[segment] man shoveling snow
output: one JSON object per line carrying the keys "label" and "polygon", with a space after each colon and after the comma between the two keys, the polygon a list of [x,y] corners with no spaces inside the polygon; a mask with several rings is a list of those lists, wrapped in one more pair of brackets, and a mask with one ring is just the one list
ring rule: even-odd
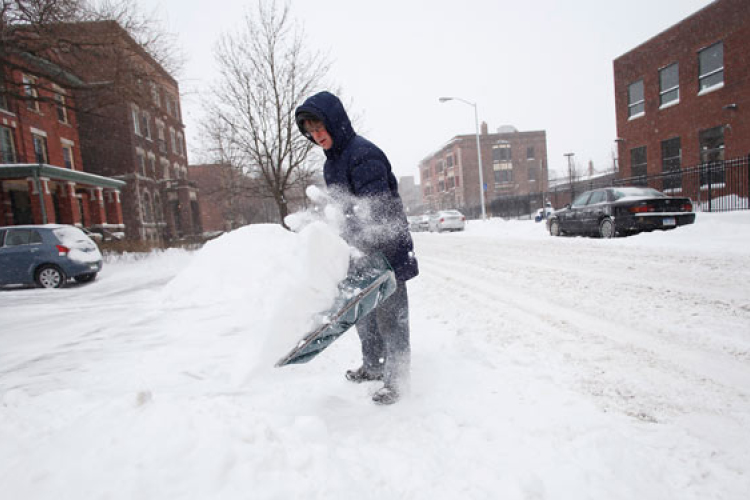
{"label": "man shoveling snow", "polygon": [[408,387],[410,375],[410,353],[407,281],[418,275],[418,267],[395,177],[385,154],[375,145],[355,133],[348,116],[340,100],[330,92],[321,92],[307,99],[296,111],[296,121],[303,135],[325,150],[324,177],[333,200],[340,204],[345,216],[343,236],[348,243],[366,254],[383,253],[395,272],[397,287],[394,293],[371,313],[358,321],[356,325],[362,348],[363,363],[361,367],[346,372],[347,379],[355,383],[383,380],[384,386],[374,394],[373,399],[378,404],[391,404],[396,402]]}

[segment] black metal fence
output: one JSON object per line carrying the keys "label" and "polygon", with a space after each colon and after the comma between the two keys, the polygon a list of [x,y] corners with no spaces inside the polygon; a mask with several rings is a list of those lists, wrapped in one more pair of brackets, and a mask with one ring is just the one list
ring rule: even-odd
{"label": "black metal fence", "polygon": [[[672,196],[688,197],[692,200],[696,211],[719,212],[750,209],[750,156],[684,168],[655,175],[618,178],[613,175],[551,187],[546,196],[554,208],[560,208],[571,202],[579,194],[588,190],[613,186],[638,186],[651,187]],[[538,195],[530,195],[531,200]]]}
{"label": "black metal fence", "polygon": [[[550,187],[546,193],[534,193],[523,195],[503,196],[488,200],[486,210],[489,216],[507,218],[526,218],[533,217],[534,213],[548,202],[556,210],[572,202],[575,197],[585,191],[604,187],[623,186],[638,186],[651,187],[672,196],[687,197],[692,200],[696,211],[720,212],[750,209],[750,157],[743,157],[664,172],[660,174],[622,178],[613,173],[594,178],[554,185]],[[481,218],[481,207],[477,205],[461,207],[462,212],[471,219]]]}

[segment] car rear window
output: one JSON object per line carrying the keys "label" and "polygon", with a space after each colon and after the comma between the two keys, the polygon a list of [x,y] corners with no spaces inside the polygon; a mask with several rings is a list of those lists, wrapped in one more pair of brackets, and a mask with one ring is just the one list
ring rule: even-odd
{"label": "car rear window", "polygon": [[90,241],[87,235],[81,230],[75,227],[67,227],[57,228],[53,230],[53,232],[64,246],[74,246],[75,243],[83,241]]}
{"label": "car rear window", "polygon": [[652,188],[643,188],[629,187],[627,188],[618,188],[613,190],[614,198],[615,200],[619,200],[623,198],[628,198],[635,197],[639,198],[646,197],[665,197],[666,195]]}

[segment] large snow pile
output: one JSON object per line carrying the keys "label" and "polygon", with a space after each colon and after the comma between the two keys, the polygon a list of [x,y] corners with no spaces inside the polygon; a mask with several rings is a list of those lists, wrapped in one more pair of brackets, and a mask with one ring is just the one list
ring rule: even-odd
{"label": "large snow pile", "polygon": [[228,233],[206,244],[193,259],[190,265],[170,282],[164,291],[164,307],[175,309],[218,307],[223,311],[222,316],[247,336],[245,347],[238,356],[234,382],[242,382],[255,370],[270,367],[312,327],[315,315],[329,308],[336,297],[337,285],[346,275],[349,262],[350,248],[338,235],[333,227],[322,221],[315,221],[307,225],[297,233],[286,230],[278,225],[251,225]]}

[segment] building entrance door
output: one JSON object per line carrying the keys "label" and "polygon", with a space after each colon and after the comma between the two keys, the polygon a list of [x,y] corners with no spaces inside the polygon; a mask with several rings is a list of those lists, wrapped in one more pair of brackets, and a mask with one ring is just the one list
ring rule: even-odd
{"label": "building entrance door", "polygon": [[30,197],[28,191],[11,190],[9,192],[11,204],[11,208],[13,219],[15,225],[30,224],[34,224],[33,216]]}

